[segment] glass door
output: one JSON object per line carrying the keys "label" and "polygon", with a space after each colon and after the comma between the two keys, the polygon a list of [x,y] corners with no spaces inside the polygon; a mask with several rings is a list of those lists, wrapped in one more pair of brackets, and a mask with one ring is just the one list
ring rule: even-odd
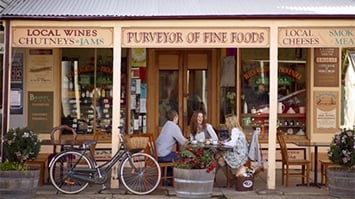
{"label": "glass door", "polygon": [[[173,52],[166,52],[167,54],[163,55],[163,51],[158,57],[158,63],[166,63],[165,65],[159,65],[159,90],[158,94],[159,98],[159,126],[162,127],[166,120],[166,113],[172,109],[176,110],[179,114],[179,124],[186,137],[189,136],[189,123],[194,110],[201,110],[207,114],[208,108],[208,64],[209,54],[204,51],[177,51]],[[170,60],[165,62],[164,59]]]}

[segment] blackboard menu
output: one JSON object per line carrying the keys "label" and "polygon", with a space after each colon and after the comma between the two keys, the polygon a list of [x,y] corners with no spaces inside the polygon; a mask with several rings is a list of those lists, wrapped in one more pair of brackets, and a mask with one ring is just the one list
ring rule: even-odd
{"label": "blackboard menu", "polygon": [[37,92],[29,92],[28,95],[28,127],[32,130],[37,133],[48,133],[53,127],[53,92],[39,92],[35,91]]}
{"label": "blackboard menu", "polygon": [[319,87],[338,87],[339,83],[339,49],[337,48],[315,48],[314,51],[314,86]]}

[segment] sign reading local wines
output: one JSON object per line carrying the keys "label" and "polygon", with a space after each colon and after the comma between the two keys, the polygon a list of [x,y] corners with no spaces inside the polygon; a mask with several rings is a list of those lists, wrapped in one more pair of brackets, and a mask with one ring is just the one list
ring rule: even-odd
{"label": "sign reading local wines", "polygon": [[75,47],[85,47],[102,48],[113,47],[113,28],[107,27],[66,27],[67,28],[61,27],[14,27],[12,32],[13,38],[12,46],[15,47]]}

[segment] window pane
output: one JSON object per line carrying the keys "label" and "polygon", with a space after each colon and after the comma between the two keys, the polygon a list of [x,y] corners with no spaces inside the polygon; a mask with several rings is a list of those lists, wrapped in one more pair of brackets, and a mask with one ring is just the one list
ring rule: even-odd
{"label": "window pane", "polygon": [[112,49],[98,49],[96,52],[95,49],[63,49],[62,68],[62,123],[71,126],[79,133],[92,133],[97,130],[110,133],[111,129],[112,109],[112,78],[113,74],[112,63]]}
{"label": "window pane", "polygon": [[207,98],[208,94],[207,83],[207,74],[205,70],[189,70],[187,71],[188,87],[188,96],[187,100],[188,116],[188,125],[194,111],[198,110],[202,110],[207,116]]}
{"label": "window pane", "polygon": [[166,120],[166,113],[170,110],[172,109],[178,111],[178,71],[159,71],[159,126],[163,126]]}

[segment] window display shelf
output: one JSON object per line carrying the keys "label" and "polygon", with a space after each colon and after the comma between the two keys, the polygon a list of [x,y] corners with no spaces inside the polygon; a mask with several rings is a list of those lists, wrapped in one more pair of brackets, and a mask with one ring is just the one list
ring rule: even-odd
{"label": "window display shelf", "polygon": [[[305,136],[306,124],[305,125],[306,119],[305,114],[302,114],[297,113],[293,114],[278,114],[278,118],[277,125],[278,130],[281,131],[287,135],[301,136]],[[246,131],[251,132],[258,129],[260,130],[262,135],[266,134],[268,133],[269,123],[269,114],[260,114],[256,113],[258,114],[242,114],[243,123],[243,127]]]}

